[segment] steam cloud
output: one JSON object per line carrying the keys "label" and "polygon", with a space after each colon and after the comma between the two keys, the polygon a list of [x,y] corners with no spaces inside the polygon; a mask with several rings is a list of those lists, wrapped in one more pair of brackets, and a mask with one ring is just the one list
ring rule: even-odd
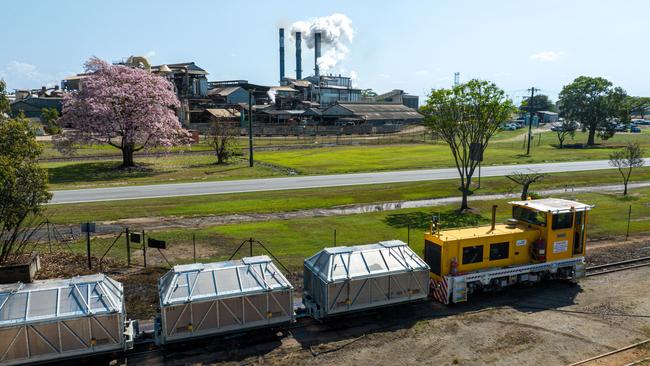
{"label": "steam cloud", "polygon": [[321,33],[321,45],[330,47],[323,47],[323,53],[317,62],[321,71],[326,72],[332,69],[341,61],[346,58],[349,51],[347,45],[352,42],[354,35],[354,30],[352,26],[352,21],[344,14],[336,13],[329,16],[316,18],[306,21],[298,21],[292,24],[290,30],[295,39],[295,32],[301,32],[301,36],[308,49],[313,49],[315,44],[315,33]]}

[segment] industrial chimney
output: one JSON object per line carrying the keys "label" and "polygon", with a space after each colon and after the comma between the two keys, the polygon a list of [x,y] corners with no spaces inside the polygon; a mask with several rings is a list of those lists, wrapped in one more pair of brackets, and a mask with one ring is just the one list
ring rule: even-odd
{"label": "industrial chimney", "polygon": [[319,76],[319,69],[318,60],[321,56],[321,33],[315,33],[315,65],[314,69],[315,73],[315,77],[318,78]]}
{"label": "industrial chimney", "polygon": [[283,82],[285,77],[285,54],[284,33],[284,28],[280,28],[279,31],[279,45],[280,67],[280,84],[281,86]]}
{"label": "industrial chimney", "polygon": [[302,79],[302,68],[301,61],[302,63],[301,54],[301,32],[297,32],[295,33],[296,45],[296,79]]}

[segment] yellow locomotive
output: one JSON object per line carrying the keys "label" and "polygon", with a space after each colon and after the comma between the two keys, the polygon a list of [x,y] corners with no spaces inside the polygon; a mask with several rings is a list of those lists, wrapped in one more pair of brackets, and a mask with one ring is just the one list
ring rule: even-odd
{"label": "yellow locomotive", "polygon": [[496,289],[517,283],[532,283],[546,278],[569,279],[574,282],[585,275],[585,250],[587,213],[593,206],[564,199],[548,198],[542,199],[508,202],[512,207],[512,218],[507,220],[505,224],[495,224],[496,206],[492,206],[492,225],[468,228],[440,230],[437,220],[433,219],[430,231],[425,234],[424,257],[430,268],[430,278],[431,294],[434,299],[445,304],[462,302],[467,300],[469,294],[479,290]]}

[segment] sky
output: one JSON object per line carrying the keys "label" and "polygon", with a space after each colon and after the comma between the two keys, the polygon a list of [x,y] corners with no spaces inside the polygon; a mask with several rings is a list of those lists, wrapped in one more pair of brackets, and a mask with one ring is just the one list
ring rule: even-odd
{"label": "sky", "polygon": [[[293,23],[341,13],[351,20],[352,39],[344,42],[347,53],[329,72],[353,76],[356,87],[370,88],[380,93],[395,89],[425,97],[432,88],[451,87],[455,72],[459,72],[461,83],[475,77],[493,81],[518,103],[532,85],[554,99],[564,86],[580,75],[605,77],[632,95],[650,96],[650,29],[641,15],[650,13],[650,0],[553,0],[530,2],[511,0],[494,1],[436,0],[379,2],[375,0],[281,1],[144,1],[33,0],[6,2],[0,15],[3,34],[0,51],[0,77],[6,81],[8,89],[24,89],[57,84],[64,77],[81,72],[84,61],[93,56],[110,61],[119,61],[131,55],[145,55],[155,64],[193,61],[210,73],[209,80],[245,79],[261,85],[277,85],[279,80],[278,27],[285,26],[288,32]],[[286,37],[286,76],[294,76],[295,60],[293,41]],[[313,51],[303,47],[303,75],[313,73]]]}

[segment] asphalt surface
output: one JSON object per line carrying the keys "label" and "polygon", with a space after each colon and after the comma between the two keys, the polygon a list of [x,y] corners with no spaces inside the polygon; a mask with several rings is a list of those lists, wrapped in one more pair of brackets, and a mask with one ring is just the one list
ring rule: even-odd
{"label": "asphalt surface", "polygon": [[[458,171],[454,168],[361,173],[330,175],[308,176],[205,182],[131,186],[67,190],[53,191],[53,197],[50,204],[60,204],[94,202],[139,199],[219,194],[301,189],[344,186],[410,182],[454,179],[458,177]],[[486,166],[481,168],[481,177],[503,176],[518,171],[532,170],[543,173],[549,173],[612,169],[607,160],[530,164],[523,164],[499,166]],[[650,165],[650,158],[645,158],[646,165]]]}

